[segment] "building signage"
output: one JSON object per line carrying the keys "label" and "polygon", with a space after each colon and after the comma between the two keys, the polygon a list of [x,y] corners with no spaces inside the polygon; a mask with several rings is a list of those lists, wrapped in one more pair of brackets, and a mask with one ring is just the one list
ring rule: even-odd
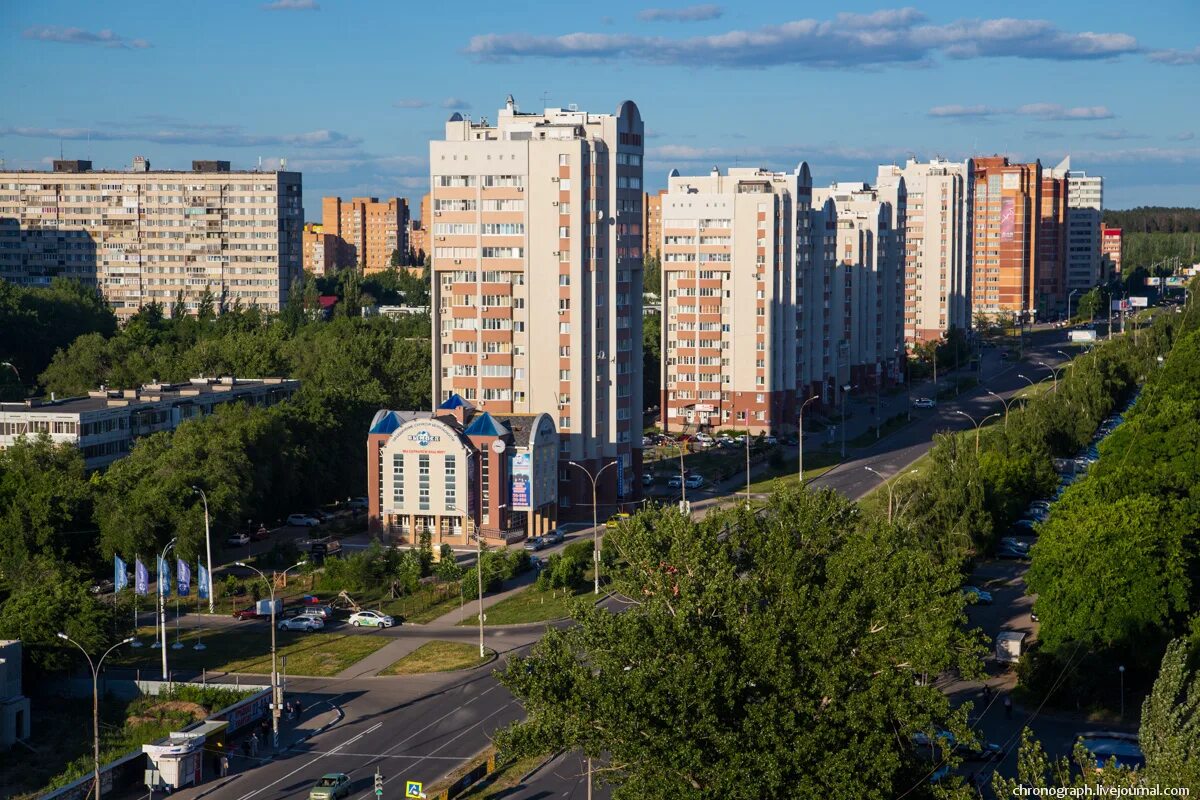
{"label": "building signage", "polygon": [[516,453],[512,458],[510,471],[511,477],[511,489],[510,504],[513,509],[527,509],[531,508],[532,474],[532,461],[530,452]]}
{"label": "building signage", "polygon": [[617,491],[618,497],[625,497],[627,493],[626,489],[625,468],[624,458],[619,455],[617,463]]}
{"label": "building signage", "polygon": [[1010,241],[1014,239],[1015,223],[1015,202],[1014,198],[1008,197],[1003,197],[1001,203],[1000,230],[1000,239],[1003,241]]}
{"label": "building signage", "polygon": [[1120,312],[1127,311],[1132,307],[1129,298],[1123,299],[1115,299],[1111,301],[1111,310]]}
{"label": "building signage", "polygon": [[415,433],[408,436],[409,441],[415,442],[422,447],[426,447],[433,442],[441,442],[441,437],[431,433],[427,430],[423,429]]}

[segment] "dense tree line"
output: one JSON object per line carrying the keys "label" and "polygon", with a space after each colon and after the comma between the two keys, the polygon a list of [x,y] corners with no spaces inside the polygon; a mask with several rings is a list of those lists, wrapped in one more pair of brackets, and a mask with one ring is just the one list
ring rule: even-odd
{"label": "dense tree line", "polygon": [[116,331],[117,323],[114,313],[99,292],[78,282],[56,277],[48,287],[23,287],[0,280],[0,362],[7,362],[12,367],[0,365],[0,400],[18,400],[31,394],[37,377],[47,366],[56,351],[68,345],[81,334],[94,333],[103,338],[110,336]]}
{"label": "dense tree line", "polygon": [[1100,445],[1101,458],[1088,475],[1065,493],[1041,531],[1028,576],[1029,591],[1036,593],[1042,647],[1025,673],[1034,686],[1069,666],[1076,678],[1061,690],[1077,704],[1115,703],[1118,690],[1117,664],[1126,666],[1125,681],[1137,690],[1148,686],[1169,639],[1191,634],[1193,646],[1200,644],[1200,539],[1196,538],[1200,525],[1200,312],[1193,310],[1183,315],[1160,315],[1160,319],[1182,319],[1178,337],[1161,366],[1144,367],[1149,380],[1122,425]]}
{"label": "dense tree line", "polygon": [[1103,222],[1109,226],[1122,228],[1126,235],[1130,233],[1171,233],[1200,232],[1200,208],[1144,206],[1126,210],[1103,210]]}
{"label": "dense tree line", "polygon": [[1152,265],[1160,265],[1159,269],[1152,270],[1154,274],[1171,274],[1164,262],[1178,258],[1184,268],[1200,261],[1200,232],[1180,233],[1124,233],[1122,239],[1122,273],[1123,277],[1140,268],[1150,274]]}
{"label": "dense tree line", "polygon": [[895,796],[913,787],[926,791],[929,765],[911,735],[945,725],[967,742],[966,710],[951,711],[947,696],[923,678],[951,670],[977,675],[983,649],[978,637],[966,631],[957,569],[936,557],[906,526],[891,527],[832,492],[804,493],[780,489],[762,512],[721,509],[696,522],[669,508],[641,513],[605,537],[618,562],[606,572],[624,611],[616,614],[586,597],[575,601],[572,628],[550,628],[528,658],[512,658],[501,679],[523,703],[527,717],[497,736],[502,751],[512,755],[578,748],[596,760],[599,779],[615,784],[614,799],[814,797],[851,798]]}

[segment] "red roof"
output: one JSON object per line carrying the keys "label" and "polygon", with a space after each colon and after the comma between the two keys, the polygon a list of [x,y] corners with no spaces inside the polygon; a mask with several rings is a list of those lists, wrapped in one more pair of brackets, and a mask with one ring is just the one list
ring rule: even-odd
{"label": "red roof", "polygon": [[335,295],[321,295],[318,299],[320,306],[324,309],[330,309],[334,307],[338,301],[339,298]]}

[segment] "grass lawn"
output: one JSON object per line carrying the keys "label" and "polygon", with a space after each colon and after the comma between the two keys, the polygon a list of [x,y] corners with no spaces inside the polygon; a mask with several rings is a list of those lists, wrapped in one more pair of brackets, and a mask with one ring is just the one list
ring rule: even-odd
{"label": "grass lawn", "polygon": [[[267,674],[271,671],[270,642],[270,628],[262,622],[247,622],[228,628],[204,630],[201,638],[207,649],[200,651],[191,648],[197,639],[197,629],[181,631],[180,641],[185,645],[182,649],[168,651],[169,668],[183,670],[202,670]],[[276,631],[278,655],[287,657],[286,670],[288,674],[322,677],[334,675],[384,646],[390,639],[368,633],[307,633],[287,631]],[[142,628],[138,634],[146,646],[139,649],[122,648],[113,654],[113,660],[124,666],[142,669],[155,675],[161,670],[161,652],[148,646],[154,639],[154,628]],[[168,627],[168,642],[175,643],[175,633]]]}
{"label": "grass lawn", "polygon": [[398,660],[380,672],[379,675],[400,675],[455,671],[477,667],[485,663],[491,658],[493,651],[488,650],[489,656],[480,659],[477,645],[457,642],[439,641],[432,641],[424,644],[411,653]]}
{"label": "grass lawn", "polygon": [[460,607],[460,599],[459,582],[441,583],[423,587],[414,595],[383,602],[381,608],[383,612],[401,618],[406,622],[422,624],[427,623]]}
{"label": "grass lawn", "polygon": [[485,785],[479,785],[458,796],[469,800],[497,800],[508,797],[513,794],[511,790],[519,785],[522,777],[550,757],[544,754],[506,762],[498,766]]}
{"label": "grass lawn", "polygon": [[[564,618],[568,615],[570,599],[590,593],[593,587],[592,583],[585,581],[576,586],[573,591],[555,590],[541,590],[536,585],[530,586],[485,610],[485,625],[501,625],[538,622]],[[459,625],[477,625],[478,621],[474,615],[461,621]]]}
{"label": "grass lawn", "polygon": [[[751,484],[751,493],[762,493],[772,491],[777,481],[784,486],[795,487],[798,483],[797,473],[798,461],[789,457],[786,464],[778,468],[768,466],[767,470],[759,475]],[[834,451],[810,446],[805,449],[805,480],[810,481],[828,471],[840,461]]]}

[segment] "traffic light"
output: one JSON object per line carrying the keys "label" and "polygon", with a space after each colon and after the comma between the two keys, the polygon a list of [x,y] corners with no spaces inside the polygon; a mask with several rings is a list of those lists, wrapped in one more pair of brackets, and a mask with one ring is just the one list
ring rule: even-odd
{"label": "traffic light", "polygon": [[383,795],[384,777],[377,767],[377,770],[374,776],[374,792],[377,797],[382,797]]}

